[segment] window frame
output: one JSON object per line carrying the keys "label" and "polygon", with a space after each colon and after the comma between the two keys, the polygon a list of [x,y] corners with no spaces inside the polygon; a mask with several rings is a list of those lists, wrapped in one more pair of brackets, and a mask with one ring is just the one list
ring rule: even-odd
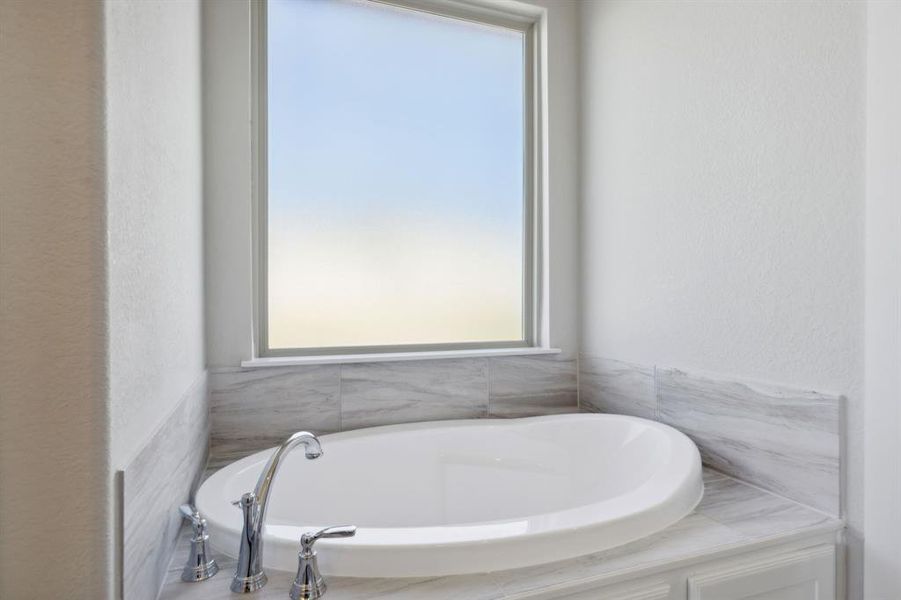
{"label": "window frame", "polygon": [[450,354],[469,351],[510,352],[548,349],[546,337],[547,326],[543,298],[547,253],[545,248],[546,214],[546,88],[543,42],[546,28],[546,11],[539,7],[500,0],[358,0],[491,26],[510,29],[523,33],[523,140],[523,272],[522,339],[479,342],[290,348],[270,348],[268,333],[268,80],[267,0],[251,0],[251,114],[253,281],[253,354],[256,359],[318,358],[335,359],[345,356],[377,358],[381,355]]}

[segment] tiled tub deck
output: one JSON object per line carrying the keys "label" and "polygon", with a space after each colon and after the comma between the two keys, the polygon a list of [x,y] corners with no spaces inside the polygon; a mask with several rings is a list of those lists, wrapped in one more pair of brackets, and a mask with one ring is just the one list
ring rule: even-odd
{"label": "tiled tub deck", "polygon": [[[397,600],[445,600],[465,598],[469,600],[509,600],[533,597],[550,598],[565,596],[569,590],[613,580],[628,571],[632,577],[674,565],[703,562],[717,556],[839,532],[843,526],[842,521],[797,503],[706,468],[704,475],[705,496],[694,512],[669,528],[647,538],[610,550],[574,559],[527,568],[474,575],[428,578],[376,579],[328,578],[330,600],[356,600],[386,598]],[[216,554],[221,570],[213,579],[199,583],[180,582],[180,573],[189,550],[190,527],[182,530],[159,600],[223,600],[235,597],[228,588],[235,561],[223,555]],[[261,600],[285,599],[293,579],[293,573],[269,571],[269,584],[253,596]]]}

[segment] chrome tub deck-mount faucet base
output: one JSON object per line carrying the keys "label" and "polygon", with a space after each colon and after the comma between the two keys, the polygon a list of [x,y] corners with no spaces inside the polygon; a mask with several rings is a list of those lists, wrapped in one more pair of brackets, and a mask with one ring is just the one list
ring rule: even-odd
{"label": "chrome tub deck-mount faucet base", "polygon": [[208,548],[209,536],[207,530],[207,522],[192,504],[184,504],[180,506],[180,511],[183,517],[191,522],[193,531],[189,556],[181,576],[182,581],[195,582],[204,581],[216,575],[219,569]]}
{"label": "chrome tub deck-mount faucet base", "polygon": [[314,543],[320,538],[332,538],[353,537],[357,531],[355,526],[338,526],[324,529],[314,533],[304,533],[301,538],[301,548],[298,555],[299,560],[297,573],[289,595],[292,600],[317,600],[325,594],[327,587],[322,577],[318,566],[317,555],[313,548]]}
{"label": "chrome tub deck-mount faucet base", "polygon": [[298,445],[305,446],[305,457],[312,460],[322,456],[322,449],[318,438],[310,432],[301,431],[290,436],[272,455],[267,462],[253,491],[245,493],[235,504],[241,508],[243,515],[243,525],[236,571],[230,587],[231,591],[237,593],[247,593],[256,591],[266,584],[267,578],[263,568],[263,540],[262,531],[272,486],[277,473],[284,460]]}

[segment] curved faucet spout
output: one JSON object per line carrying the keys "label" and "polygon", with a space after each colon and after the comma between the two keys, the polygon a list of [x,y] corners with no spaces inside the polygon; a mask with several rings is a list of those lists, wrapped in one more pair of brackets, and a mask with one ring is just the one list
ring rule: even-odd
{"label": "curved faucet spout", "polygon": [[260,518],[263,519],[269,496],[274,479],[283,461],[289,453],[301,444],[305,446],[305,458],[310,459],[319,458],[323,453],[320,441],[314,434],[305,431],[301,431],[293,434],[272,454],[262,471],[254,490],[254,494],[260,507]]}
{"label": "curved faucet spout", "polygon": [[290,436],[271,456],[267,462],[253,491],[244,494],[236,504],[241,507],[244,517],[237,567],[231,586],[231,591],[245,593],[254,591],[266,585],[267,579],[262,567],[263,545],[262,529],[265,519],[271,489],[276,475],[283,461],[293,449],[302,444],[305,448],[305,458],[310,459],[318,458],[323,453],[319,439],[312,433],[301,431]]}

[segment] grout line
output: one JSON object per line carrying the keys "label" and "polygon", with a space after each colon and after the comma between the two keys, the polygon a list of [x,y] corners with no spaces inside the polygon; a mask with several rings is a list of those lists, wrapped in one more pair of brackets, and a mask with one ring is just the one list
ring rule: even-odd
{"label": "grout line", "polygon": [[486,415],[488,418],[492,418],[491,405],[491,385],[493,366],[493,361],[488,357],[486,360]]}
{"label": "grout line", "polygon": [[337,375],[338,379],[337,386],[337,398],[339,418],[338,427],[338,432],[344,431],[343,414],[343,396],[342,391],[343,365],[338,365]]}
{"label": "grout line", "polygon": [[839,474],[839,515],[843,517],[847,516],[849,487],[848,468],[848,406],[847,397],[843,394],[838,397],[838,426],[839,448],[838,460]]}
{"label": "grout line", "polygon": [[658,365],[652,365],[653,371],[653,383],[654,405],[654,415],[655,421],[661,422],[660,399],[659,393],[658,372]]}
{"label": "grout line", "polygon": [[581,399],[581,375],[580,371],[581,359],[581,353],[577,351],[575,360],[576,378],[576,397],[577,401],[576,406],[578,412],[582,412]]}

